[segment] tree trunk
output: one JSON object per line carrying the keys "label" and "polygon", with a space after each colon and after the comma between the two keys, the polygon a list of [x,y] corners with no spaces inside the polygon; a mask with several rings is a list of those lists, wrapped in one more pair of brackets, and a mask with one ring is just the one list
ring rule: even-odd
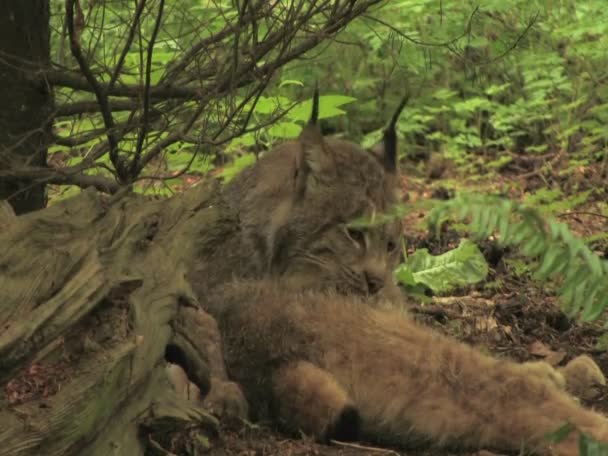
{"label": "tree trunk", "polygon": [[[45,166],[49,141],[51,133],[54,103],[51,89],[41,77],[33,83],[26,75],[48,65],[50,56],[49,0],[4,0],[0,17],[0,101],[2,105],[0,112],[0,172],[4,170],[17,169],[21,166]],[[8,198],[17,215],[42,208],[46,205],[45,183],[4,178],[0,178],[0,200]]]}
{"label": "tree trunk", "polygon": [[0,409],[0,455],[85,455],[197,454],[206,443],[206,437],[217,424],[201,407],[175,395],[168,382],[164,357],[167,346],[177,346],[187,357],[191,376],[202,391],[209,390],[209,372],[205,355],[200,352],[202,331],[196,320],[202,313],[184,276],[199,253],[210,247],[234,220],[228,214],[215,185],[202,184],[169,200],[154,200],[123,191],[112,197],[100,196],[90,189],[73,198],[36,212],[0,221],[0,318]]}

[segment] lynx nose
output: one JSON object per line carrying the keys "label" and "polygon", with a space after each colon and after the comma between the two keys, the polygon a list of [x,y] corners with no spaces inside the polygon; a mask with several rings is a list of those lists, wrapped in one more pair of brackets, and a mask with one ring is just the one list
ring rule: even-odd
{"label": "lynx nose", "polygon": [[371,294],[375,294],[383,288],[384,284],[384,279],[367,271],[364,272],[365,280],[367,285],[368,293]]}

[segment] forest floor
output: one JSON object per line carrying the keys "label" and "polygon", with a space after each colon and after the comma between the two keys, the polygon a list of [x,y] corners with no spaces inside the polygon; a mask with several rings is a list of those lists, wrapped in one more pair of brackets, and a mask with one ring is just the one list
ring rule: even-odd
{"label": "forest floor", "polygon": [[[555,366],[563,365],[578,354],[589,354],[608,376],[608,337],[601,338],[605,332],[602,321],[586,324],[571,320],[560,310],[555,284],[550,282],[541,284],[533,280],[529,259],[518,256],[516,252],[502,249],[492,237],[478,244],[490,266],[489,277],[479,285],[458,290],[448,297],[431,304],[420,304],[413,308],[414,317],[423,323],[494,355],[519,361],[544,360]],[[565,222],[577,236],[587,239],[596,239],[588,245],[601,257],[608,258],[608,206],[602,192],[595,189],[608,188],[604,171],[597,167],[582,167],[570,171],[564,176],[554,162],[551,171],[526,157],[516,157],[503,169],[488,172],[485,166],[471,165],[467,171],[440,160],[404,164],[401,181],[409,204],[434,198],[446,199],[456,190],[476,191],[488,194],[502,194],[517,201],[550,189],[544,207],[548,215]],[[210,440],[209,454],[222,456],[313,455],[327,456],[400,455],[424,456],[458,454],[449,452],[429,451],[405,452],[364,443],[321,445],[306,439],[290,439],[262,426],[223,428],[218,436]],[[409,212],[404,219],[404,231],[408,254],[420,248],[427,248],[433,254],[439,254],[456,247],[467,234],[455,225],[447,227],[437,240],[424,223],[426,210],[420,209]],[[584,403],[608,414],[608,388],[604,388],[594,400]],[[187,174],[181,177],[183,189],[196,183],[201,177]],[[476,453],[457,453],[461,455],[489,456],[494,453],[483,451]],[[542,198],[536,198],[537,205],[543,205]]]}
{"label": "forest floor", "polygon": [[[541,284],[534,281],[527,266],[530,260],[519,258],[515,252],[503,251],[491,238],[479,245],[491,267],[489,277],[480,285],[461,290],[439,304],[418,305],[413,310],[415,317],[425,324],[499,357],[507,357],[519,361],[544,360],[555,366],[562,365],[577,355],[590,354],[608,376],[608,354],[602,341],[603,321],[586,324],[570,320],[560,309],[554,286],[549,283]],[[600,239],[592,244],[592,249],[604,258],[608,258],[608,218],[605,201],[593,197],[593,188],[606,188],[608,183],[592,169],[579,169],[564,180],[556,176],[542,176],[536,172],[516,167],[482,177],[470,177],[447,166],[437,172],[437,163],[428,162],[405,170],[402,179],[403,189],[411,203],[423,199],[448,197],[452,190],[444,184],[457,188],[504,194],[511,198],[519,199],[541,188],[560,188],[565,199],[590,189],[590,196],[575,207],[551,215],[567,223],[572,231],[579,236],[587,238],[594,236]],[[288,439],[262,426],[237,430],[224,430],[212,443],[210,454],[232,456],[296,455],[345,456],[382,455],[410,455],[423,456],[452,454],[486,456],[494,454],[487,451],[472,453],[454,453],[434,450],[406,452],[365,443],[322,445],[303,439]],[[407,214],[404,227],[408,251],[413,251],[419,248],[428,248],[432,254],[439,254],[457,246],[464,233],[448,228],[438,241],[422,223],[426,214],[423,209]],[[584,403],[608,414],[608,388],[603,388],[594,400]]]}

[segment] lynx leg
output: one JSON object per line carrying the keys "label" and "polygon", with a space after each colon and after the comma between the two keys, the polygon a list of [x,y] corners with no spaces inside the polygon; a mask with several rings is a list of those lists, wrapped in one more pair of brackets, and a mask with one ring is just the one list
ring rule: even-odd
{"label": "lynx leg", "polygon": [[359,415],[347,393],[329,373],[308,362],[300,361],[283,366],[276,371],[272,378],[273,392],[277,402],[276,409],[279,419],[289,430],[294,431],[299,430],[320,440],[327,441],[331,439],[342,440],[355,440],[359,432]]}

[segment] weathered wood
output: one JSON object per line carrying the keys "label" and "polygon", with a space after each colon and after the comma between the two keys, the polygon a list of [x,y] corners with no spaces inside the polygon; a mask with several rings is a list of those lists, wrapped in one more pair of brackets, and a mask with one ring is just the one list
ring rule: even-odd
{"label": "weathered wood", "polygon": [[0,200],[0,229],[7,227],[16,220],[16,215],[11,205],[5,200]]}
{"label": "weathered wood", "polygon": [[203,392],[209,389],[209,374],[204,353],[199,352],[197,339],[187,336],[196,331],[196,318],[182,318],[189,312],[200,312],[190,286],[185,277],[197,253],[216,242],[223,225],[230,222],[214,184],[202,184],[169,200],[153,200],[124,191],[107,200],[90,190],[47,209],[12,219],[0,231],[0,384],[7,392],[16,385],[10,382],[34,362],[43,366],[61,359],[66,365],[66,375],[58,392],[47,398],[31,397],[19,404],[9,404],[8,396],[0,400],[0,455],[73,455],[143,454],[145,446],[159,444],[152,438],[142,436],[142,429],[152,432],[170,422],[174,426],[186,423],[206,429],[217,424],[203,409],[178,397],[169,386],[165,371],[164,353],[168,344],[178,345],[188,357],[192,379]]}

